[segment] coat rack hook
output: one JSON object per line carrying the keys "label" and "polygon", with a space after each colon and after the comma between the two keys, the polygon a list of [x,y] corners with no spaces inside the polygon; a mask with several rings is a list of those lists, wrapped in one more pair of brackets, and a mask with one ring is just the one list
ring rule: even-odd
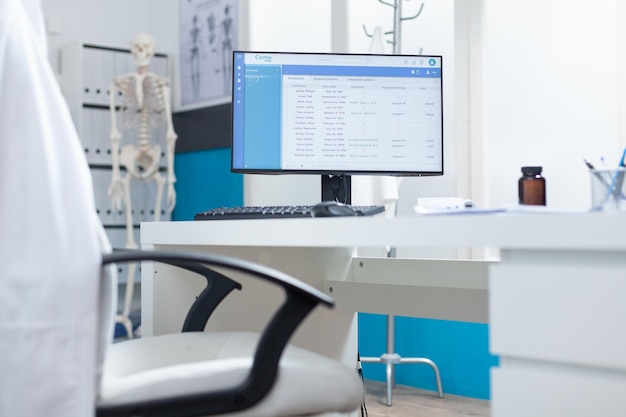
{"label": "coat rack hook", "polygon": [[389,3],[382,0],[378,0],[379,2],[388,6],[393,7],[395,8],[396,6],[397,5],[393,3]]}
{"label": "coat rack hook", "polygon": [[[401,54],[401,23],[405,21],[415,19],[422,13],[424,6],[424,2],[422,2],[416,14],[408,17],[402,17],[402,0],[394,0],[394,3],[390,3],[383,0],[377,0],[381,3],[394,8],[394,21],[393,30],[384,33],[385,36],[391,35],[392,40],[386,40],[386,43],[393,45],[394,53]],[[364,23],[362,26],[367,37],[372,38],[374,35],[369,33]],[[420,53],[421,55],[422,48],[420,48]]]}
{"label": "coat rack hook", "polygon": [[[367,29],[365,25],[363,24],[362,26],[365,34],[367,37],[372,38],[374,34],[370,34]],[[385,36],[390,35],[394,33],[393,31],[386,31],[388,32],[383,32],[383,33]],[[386,43],[393,45],[394,43],[393,41],[387,40],[386,39]]]}
{"label": "coat rack hook", "polygon": [[411,20],[417,18],[421,13],[423,9],[424,5],[423,1],[418,11],[414,16],[402,18],[402,16],[400,20],[402,21]]}

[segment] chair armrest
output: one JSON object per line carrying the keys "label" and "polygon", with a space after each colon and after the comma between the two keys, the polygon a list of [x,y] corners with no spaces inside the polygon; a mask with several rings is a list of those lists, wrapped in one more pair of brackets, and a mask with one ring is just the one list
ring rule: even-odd
{"label": "chair armrest", "polygon": [[197,331],[203,331],[212,313],[227,295],[235,289],[241,290],[241,284],[196,261],[191,262],[161,259],[157,259],[153,256],[158,254],[154,252],[143,252],[135,250],[114,248],[114,253],[122,253],[137,252],[150,255],[150,260],[142,256],[142,260],[147,260],[160,261],[167,264],[191,271],[203,276],[207,282],[206,286],[193,303],[188,312],[183,324],[182,332]]}
{"label": "chair armrest", "polygon": [[[165,415],[166,408],[174,415],[182,409],[200,413],[196,415],[209,415],[243,410],[256,404],[270,391],[276,380],[280,358],[289,340],[297,328],[310,312],[319,304],[328,307],[334,307],[334,302],[332,298],[309,285],[289,275],[271,268],[248,261],[222,255],[157,251],[124,250],[103,255],[103,265],[114,263],[131,262],[149,260],[169,264],[200,273],[206,277],[205,273],[209,266],[224,268],[245,273],[277,285],[284,289],[286,297],[283,303],[277,310],[262,332],[256,348],[250,373],[244,383],[234,389],[213,393],[189,396],[176,401],[171,400],[155,403],[141,405],[142,416]],[[99,410],[98,415],[121,415],[118,410]],[[131,411],[138,408],[136,403]]]}

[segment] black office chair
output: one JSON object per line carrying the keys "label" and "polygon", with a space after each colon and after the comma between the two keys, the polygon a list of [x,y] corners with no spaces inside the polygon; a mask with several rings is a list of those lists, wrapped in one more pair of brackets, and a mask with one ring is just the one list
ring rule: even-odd
{"label": "black office chair", "polygon": [[[231,416],[301,416],[325,412],[357,410],[362,398],[362,384],[354,369],[326,357],[288,344],[289,339],[303,319],[319,304],[332,307],[333,299],[290,276],[252,263],[220,256],[130,251],[112,252],[97,217],[88,166],[65,102],[47,61],[43,14],[37,2],[0,2],[0,21],[15,23],[6,27],[0,52],[0,106],[3,110],[0,122],[1,163],[0,216],[3,267],[0,282],[3,307],[1,325],[4,338],[0,340],[2,387],[0,414],[15,416],[89,416],[94,409],[99,416],[197,416],[227,414]],[[190,310],[180,333],[112,343],[117,283],[116,262],[160,261],[204,275],[208,284]],[[240,285],[223,275],[222,268],[246,273],[284,288],[287,297],[261,334],[244,332],[203,332],[204,325],[221,300]]]}
{"label": "black office chair", "polygon": [[[149,260],[161,262],[194,272],[205,278],[208,284],[193,304],[183,324],[181,333],[134,339],[108,345],[97,407],[97,416],[111,416],[203,416],[223,414],[238,416],[303,416],[329,412],[352,412],[360,406],[363,396],[363,386],[356,370],[329,358],[287,343],[298,326],[317,305],[333,307],[333,300],[323,293],[284,273],[243,260],[218,255],[123,250],[103,255],[103,265]],[[213,311],[232,290],[241,289],[241,285],[224,275],[223,269],[242,272],[282,287],[287,297],[261,334],[246,332],[203,332],[204,328]]]}

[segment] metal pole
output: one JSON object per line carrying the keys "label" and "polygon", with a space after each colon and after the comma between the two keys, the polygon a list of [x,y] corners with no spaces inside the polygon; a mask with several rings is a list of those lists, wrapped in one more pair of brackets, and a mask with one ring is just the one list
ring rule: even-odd
{"label": "metal pole", "polygon": [[393,54],[401,54],[401,29],[402,11],[402,0],[395,0],[394,9],[394,15],[393,48]]}

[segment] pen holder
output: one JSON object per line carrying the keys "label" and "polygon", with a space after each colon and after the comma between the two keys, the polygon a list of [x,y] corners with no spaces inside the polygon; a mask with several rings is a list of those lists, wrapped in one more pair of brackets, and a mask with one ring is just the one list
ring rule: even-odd
{"label": "pen holder", "polygon": [[592,210],[597,210],[614,212],[619,211],[626,211],[626,191],[625,184],[626,168],[618,168],[616,169],[594,169],[590,170],[591,178],[592,204]]}

